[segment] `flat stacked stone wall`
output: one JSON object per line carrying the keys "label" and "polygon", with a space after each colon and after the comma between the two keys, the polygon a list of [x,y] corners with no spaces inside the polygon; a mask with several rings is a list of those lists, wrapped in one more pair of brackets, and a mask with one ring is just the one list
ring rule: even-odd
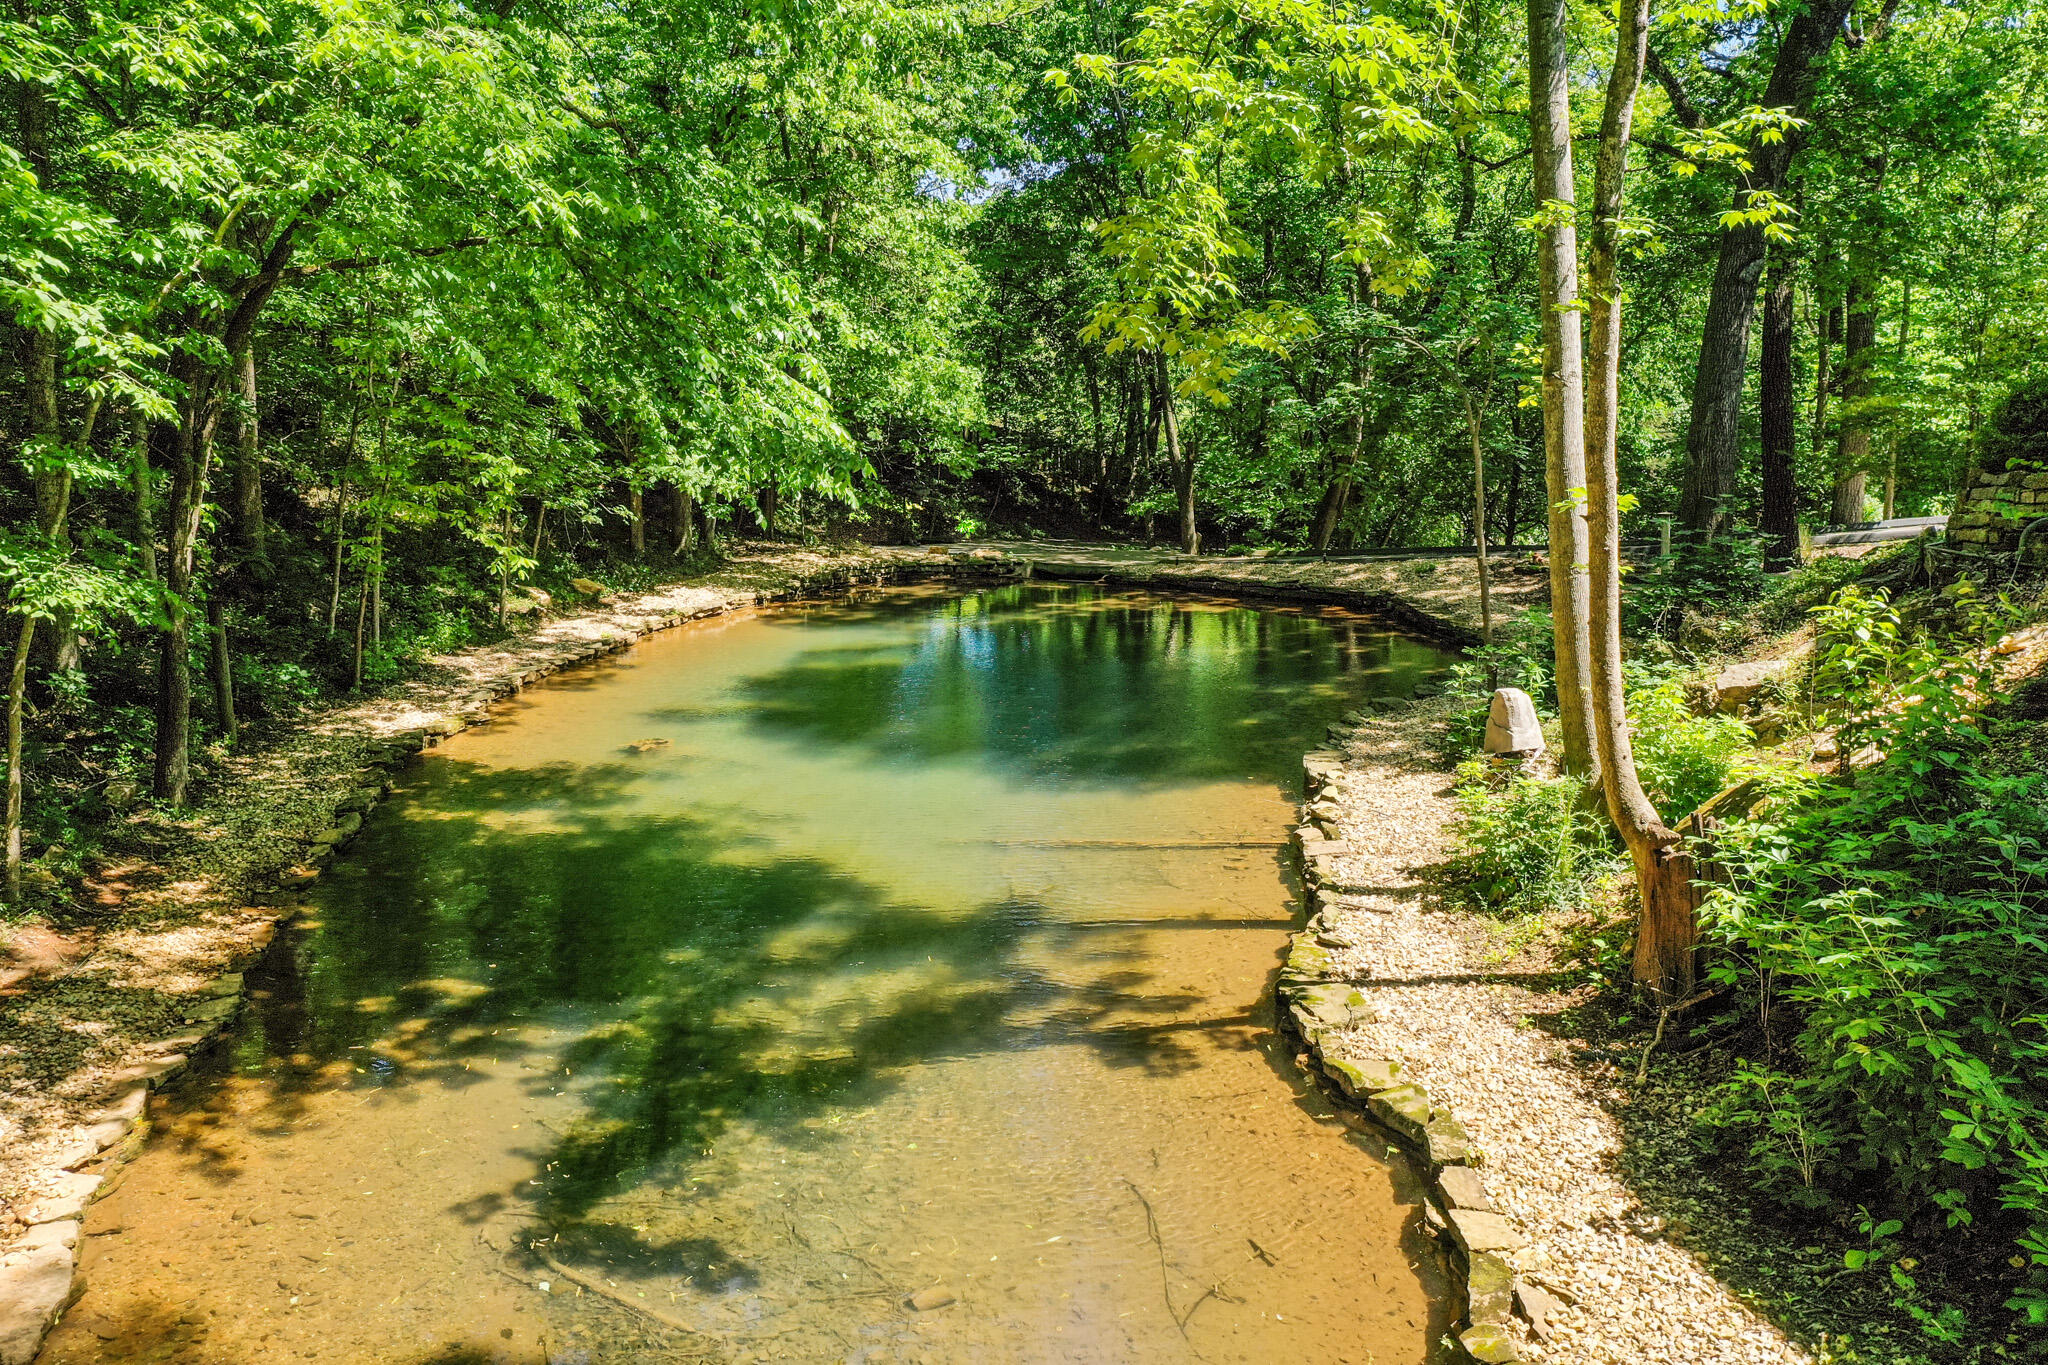
{"label": "flat stacked stone wall", "polygon": [[[1946,534],[1950,541],[2001,552],[2015,551],[2028,524],[2048,516],[2048,472],[2017,468],[1980,473],[1964,495],[1957,513],[1949,519]],[[2031,562],[2048,563],[2048,527],[2042,527],[2027,537],[2027,558]]]}

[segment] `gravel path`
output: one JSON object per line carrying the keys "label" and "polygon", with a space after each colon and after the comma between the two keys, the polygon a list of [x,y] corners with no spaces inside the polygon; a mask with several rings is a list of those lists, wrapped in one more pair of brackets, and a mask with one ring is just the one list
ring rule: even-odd
{"label": "gravel path", "polygon": [[1753,1365],[1757,1362],[1808,1362],[1811,1357],[1716,1279],[1688,1243],[1695,1228],[1651,1214],[1621,1172],[1622,1129],[1610,1109],[1624,1099],[1624,1080],[1606,1066],[1583,1067],[1567,1051],[1572,1029],[1559,1016],[1583,1001],[1591,988],[1559,989],[1543,970],[1497,964],[1503,954],[1475,920],[1431,903],[1419,874],[1452,852],[1450,779],[1434,758],[1431,729],[1451,707],[1438,699],[1363,724],[1343,749],[1347,763],[1334,777],[1339,833],[1352,852],[1336,861],[1341,880],[1352,893],[1323,914],[1345,946],[1333,953],[1331,974],[1357,983],[1377,1018],[1323,1039],[1328,1053],[1348,1060],[1394,1057],[1466,1126],[1482,1154],[1485,1185],[1492,1202],[1530,1241],[1511,1257],[1520,1276],[1562,1300],[1544,1340],[1521,1338],[1522,1359],[1602,1365]]}

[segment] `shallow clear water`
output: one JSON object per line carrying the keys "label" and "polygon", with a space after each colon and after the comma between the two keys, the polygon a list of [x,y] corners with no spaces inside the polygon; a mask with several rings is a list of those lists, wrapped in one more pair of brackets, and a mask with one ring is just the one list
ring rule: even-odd
{"label": "shallow clear water", "polygon": [[252,1002],[220,1076],[186,1085],[157,1115],[158,1139],[91,1214],[86,1297],[52,1340],[47,1361],[1271,1361],[1421,1362],[1443,1324],[1407,1178],[1349,1135],[1298,1077],[1271,1029],[1268,988],[1296,908],[1283,853],[1304,751],[1343,710],[1441,668],[1444,656],[1367,618],[1023,584],[961,598],[928,588],[712,620],[652,638],[603,666],[552,679],[412,767],[318,891],[313,916],[251,973]]}

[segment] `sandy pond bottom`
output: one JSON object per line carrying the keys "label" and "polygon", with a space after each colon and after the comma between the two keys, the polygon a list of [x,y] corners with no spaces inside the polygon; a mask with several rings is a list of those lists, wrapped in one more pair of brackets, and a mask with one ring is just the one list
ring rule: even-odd
{"label": "sandy pond bottom", "polygon": [[250,974],[251,1004],[216,1069],[157,1102],[155,1139],[87,1222],[86,1295],[51,1340],[44,1361],[325,1362],[935,1361],[1424,1361],[1445,1325],[1408,1178],[1348,1134],[1298,1081],[1271,1030],[1266,995],[1295,907],[1281,851],[1305,747],[1366,694],[1407,688],[1445,659],[1369,618],[1022,584],[964,597],[924,588],[709,621],[653,638],[602,667],[555,679],[415,765],[320,889],[311,916]]}

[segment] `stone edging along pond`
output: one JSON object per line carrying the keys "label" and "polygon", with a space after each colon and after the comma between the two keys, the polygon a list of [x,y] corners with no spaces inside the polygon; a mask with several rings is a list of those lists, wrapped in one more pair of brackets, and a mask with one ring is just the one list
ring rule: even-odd
{"label": "stone edging along pond", "polygon": [[1324,1048],[1324,1039],[1375,1016],[1363,993],[1340,977],[1332,962],[1334,917],[1348,905],[1335,859],[1351,851],[1336,823],[1338,808],[1326,798],[1346,760],[1342,753],[1318,750],[1304,755],[1305,821],[1292,832],[1301,863],[1308,910],[1306,926],[1292,937],[1277,987],[1279,1024],[1300,1041],[1302,1067],[1409,1158],[1427,1185],[1425,1218],[1462,1264],[1463,1328],[1457,1339],[1472,1359],[1492,1365],[1521,1359],[1513,1329],[1517,1293],[1526,1293],[1505,1255],[1525,1245],[1525,1239],[1492,1204],[1479,1170],[1483,1156],[1459,1120],[1408,1074],[1399,1058],[1345,1059]]}
{"label": "stone edging along pond", "polygon": [[[40,1194],[14,1215],[26,1229],[0,1250],[0,1365],[31,1365],[47,1333],[85,1288],[77,1269],[85,1208],[110,1190],[147,1139],[149,1092],[178,1074],[231,1023],[242,1002],[243,971],[302,910],[299,899],[390,790],[391,773],[428,747],[492,718],[490,706],[557,672],[602,659],[657,631],[730,611],[846,587],[935,579],[1085,578],[1130,586],[1338,604],[1374,612],[1448,643],[1464,643],[1470,629],[1384,593],[1266,582],[1223,574],[1154,573],[1135,565],[1034,565],[1027,555],[880,548],[845,556],[796,554],[736,565],[704,582],[622,597],[601,611],[544,625],[526,642],[468,651],[459,675],[334,712],[308,728],[315,739],[359,761],[313,808],[310,826],[277,846],[289,852],[256,869],[253,886],[208,888],[206,895],[228,918],[227,970],[174,1000],[180,1022],[170,1032],[142,1040],[100,1079],[100,1104],[77,1115],[76,1136],[25,1183]],[[1453,1120],[1432,1113],[1421,1089],[1398,1081],[1399,1063],[1388,1061],[1375,1071],[1336,1061],[1320,1063],[1436,1176],[1433,1186],[1463,1238],[1487,1238],[1492,1219],[1466,1161],[1470,1149]],[[1326,985],[1317,974],[1314,914],[1281,974],[1282,1021],[1291,1017],[1312,1051],[1325,1020],[1349,1017],[1351,988]],[[1496,1284],[1483,1245],[1472,1251],[1472,1321],[1491,1321],[1493,1298],[1512,1296],[1511,1277]],[[1313,897],[1326,897],[1329,872],[1313,826],[1298,832]],[[1311,754],[1307,760],[1312,804],[1332,755]],[[767,580],[748,581],[747,572],[766,568]],[[1468,1349],[1483,1350],[1483,1343],[1467,1331]]]}

